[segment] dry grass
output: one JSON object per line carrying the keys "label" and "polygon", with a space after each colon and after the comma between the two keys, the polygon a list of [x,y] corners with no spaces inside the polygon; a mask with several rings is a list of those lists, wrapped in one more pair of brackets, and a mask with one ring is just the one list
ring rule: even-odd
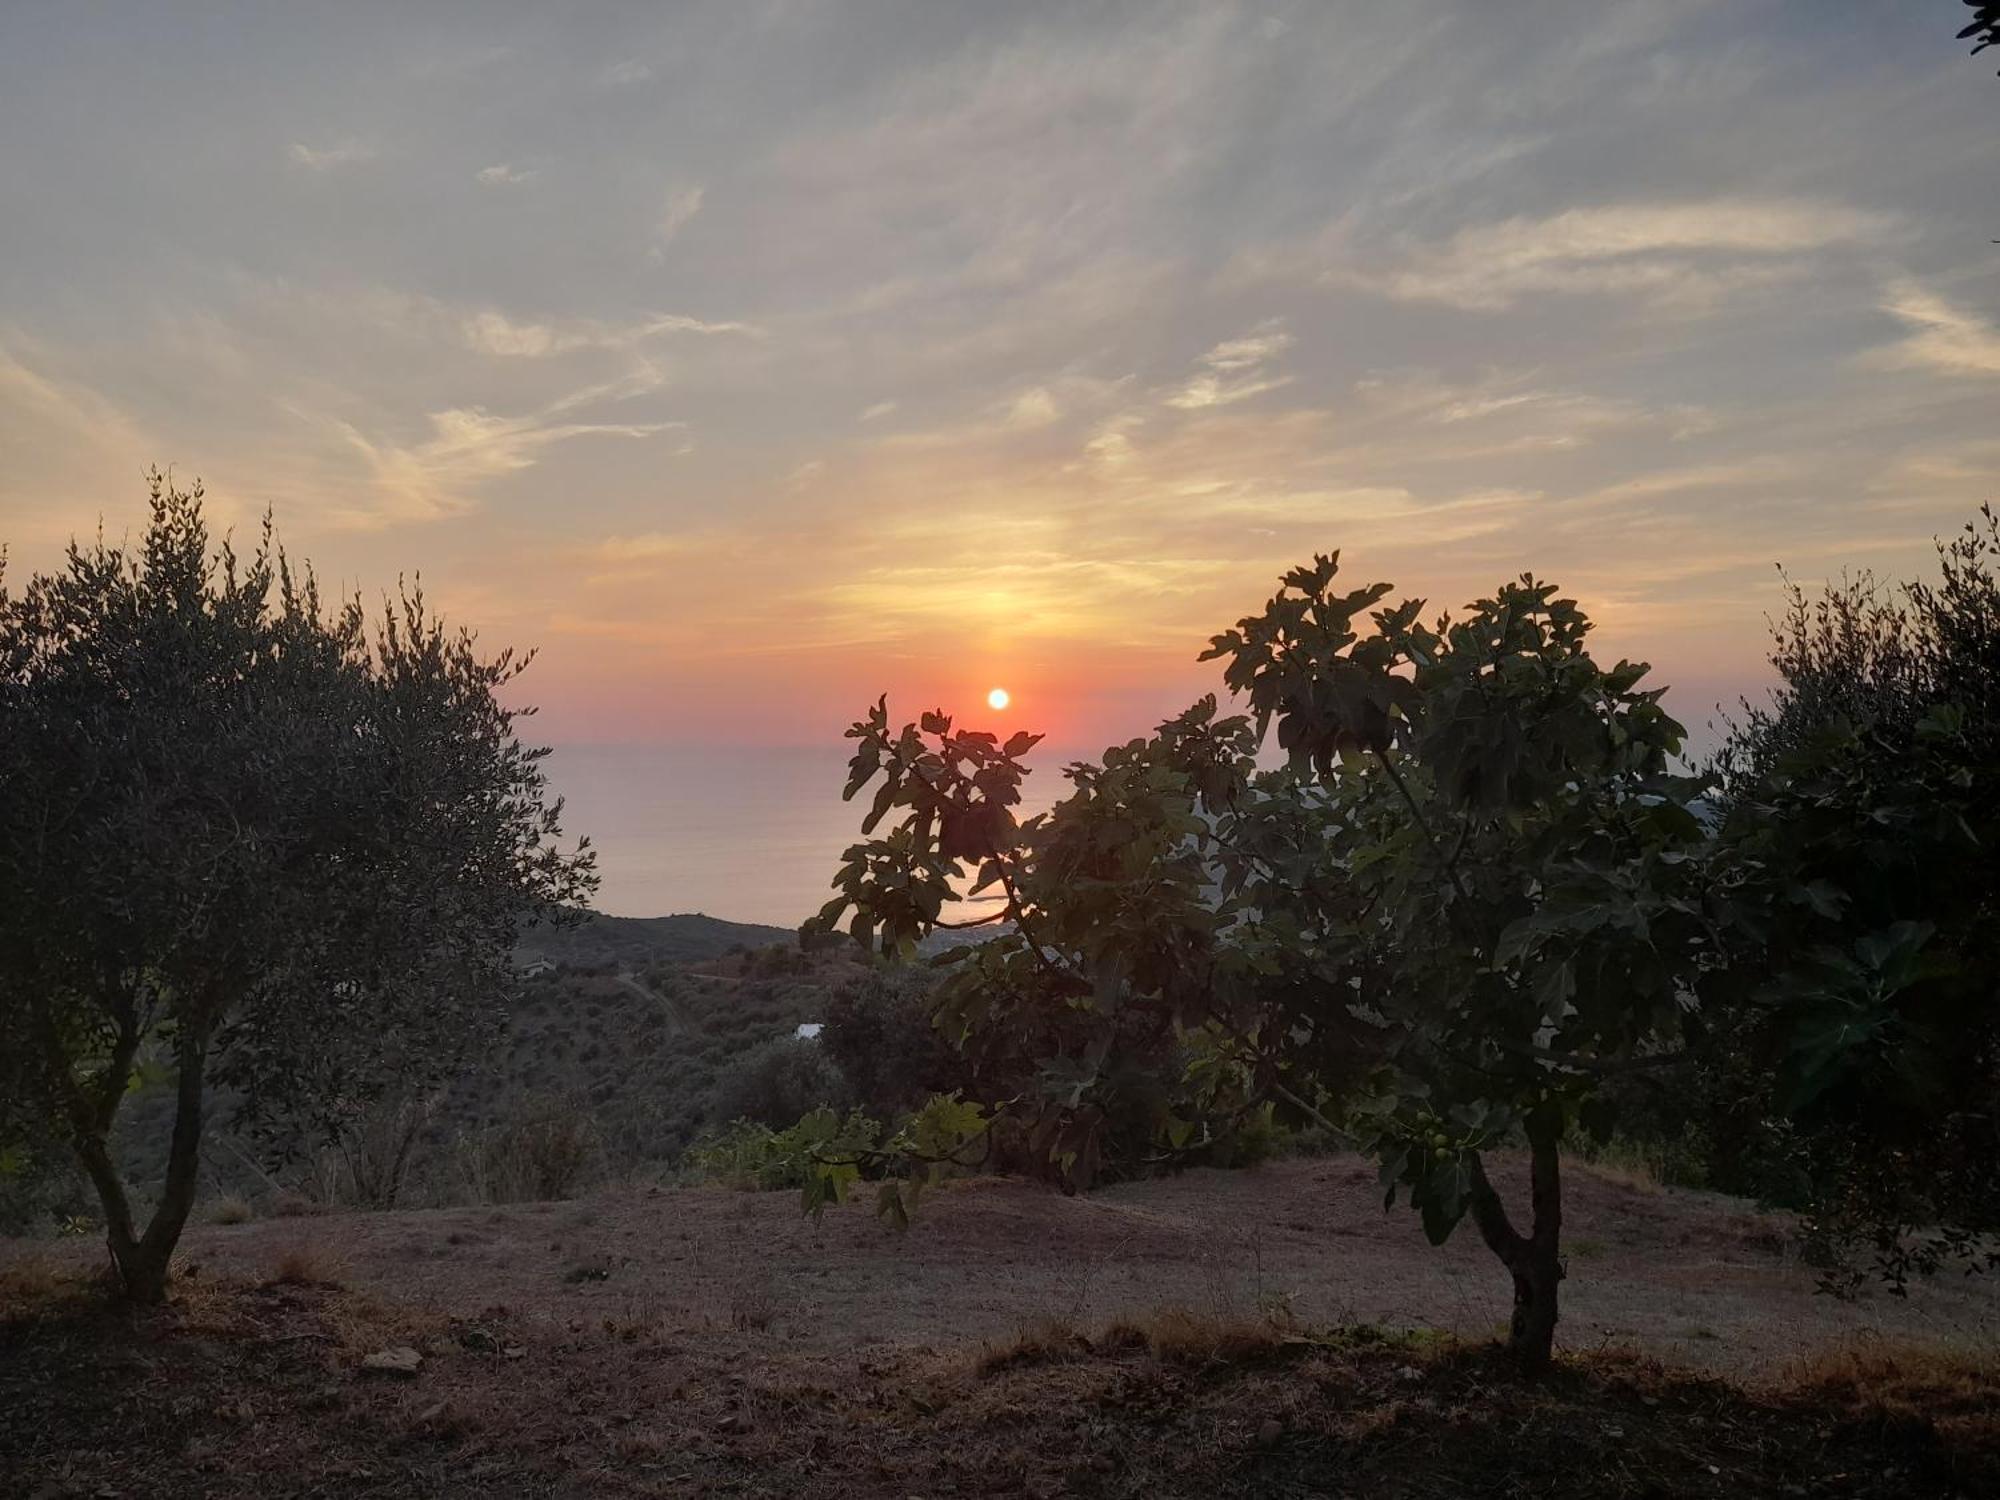
{"label": "dry grass", "polygon": [[1640,1159],[1607,1159],[1587,1160],[1577,1156],[1565,1162],[1565,1166],[1586,1174],[1607,1185],[1650,1196],[1662,1193],[1662,1183],[1651,1165]]}
{"label": "dry grass", "polygon": [[[1922,1413],[1992,1411],[1992,1359],[1969,1351],[1872,1347],[1816,1360],[1792,1386],[1756,1393],[1617,1356],[1565,1360],[1548,1380],[1527,1384],[1490,1350],[1357,1328],[1311,1334],[1175,1309],[1118,1323],[1087,1340],[1061,1320],[1030,1330],[980,1361],[888,1349],[829,1362],[713,1330],[668,1348],[535,1321],[495,1306],[473,1318],[423,1312],[349,1291],[202,1280],[144,1314],[75,1296],[0,1308],[0,1475],[24,1493],[198,1493],[235,1500],[296,1488],[301,1475],[324,1497],[408,1494],[871,1496],[921,1494],[1128,1497],[1348,1493],[1417,1500],[1460,1494],[1641,1497],[1836,1493],[1857,1500],[2000,1492],[2000,1456],[1976,1450]],[[360,1355],[396,1343],[423,1351],[422,1373],[404,1382],[366,1375]]]}
{"label": "dry grass", "polygon": [[2000,1349],[1967,1343],[1876,1339],[1864,1339],[1837,1346],[1800,1360],[1788,1372],[1783,1386],[1790,1398],[1810,1402],[1841,1413],[1846,1419],[1893,1429],[1932,1427],[1941,1435],[2000,1454]]}
{"label": "dry grass", "polygon": [[321,1248],[301,1241],[283,1248],[273,1260],[265,1285],[279,1286],[339,1288],[343,1283],[347,1269],[339,1259]]}
{"label": "dry grass", "polygon": [[1050,1317],[1023,1327],[1010,1337],[989,1342],[981,1348],[974,1362],[976,1372],[983,1376],[1026,1365],[1043,1365],[1087,1356],[1092,1347],[1088,1339],[1067,1319]]}
{"label": "dry grass", "polygon": [[73,1265],[63,1265],[47,1255],[29,1253],[0,1265],[0,1307],[11,1305],[30,1305],[51,1300],[78,1289],[86,1284]]}
{"label": "dry grass", "polygon": [[983,1345],[973,1366],[983,1376],[1024,1366],[1083,1360],[1109,1354],[1140,1350],[1165,1363],[1202,1365],[1250,1362],[1314,1342],[1273,1319],[1239,1317],[1170,1306],[1146,1316],[1118,1318],[1093,1335],[1066,1318],[1052,1317],[1024,1326],[1009,1338]]}
{"label": "dry grass", "polygon": [[731,1326],[741,1332],[765,1332],[773,1326],[781,1310],[780,1301],[769,1279],[750,1278],[740,1283],[731,1291],[730,1302]]}
{"label": "dry grass", "polygon": [[210,1223],[225,1226],[239,1225],[252,1221],[255,1217],[254,1209],[248,1201],[240,1196],[232,1194],[217,1198],[209,1204],[206,1216]]}
{"label": "dry grass", "polygon": [[1139,1320],[1122,1320],[1106,1330],[1102,1342],[1113,1349],[1124,1343],[1142,1344],[1154,1357],[1171,1362],[1200,1364],[1243,1362],[1270,1355],[1293,1337],[1274,1320],[1202,1312],[1171,1306]]}

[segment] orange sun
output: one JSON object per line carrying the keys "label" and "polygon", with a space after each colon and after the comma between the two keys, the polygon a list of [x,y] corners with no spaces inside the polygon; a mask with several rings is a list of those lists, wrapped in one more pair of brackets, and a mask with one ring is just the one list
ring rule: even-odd
{"label": "orange sun", "polygon": [[995,687],[987,694],[987,702],[989,707],[997,711],[1006,709],[1011,701],[1010,695],[1006,689],[999,687]]}

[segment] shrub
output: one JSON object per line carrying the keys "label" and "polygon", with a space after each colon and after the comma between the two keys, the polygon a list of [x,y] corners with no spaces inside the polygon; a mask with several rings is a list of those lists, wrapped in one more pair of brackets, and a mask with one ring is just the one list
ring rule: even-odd
{"label": "shrub", "polygon": [[819,1143],[833,1133],[865,1150],[873,1150],[885,1134],[880,1123],[855,1109],[841,1119],[836,1119],[831,1110],[822,1109],[805,1116],[782,1132],[759,1122],[739,1118],[710,1139],[691,1148],[687,1155],[688,1166],[702,1177],[736,1189],[766,1191],[806,1187],[814,1166],[814,1151]]}
{"label": "shrub", "polygon": [[599,1136],[593,1118],[572,1099],[561,1097],[526,1102],[509,1120],[468,1142],[461,1140],[461,1152],[474,1198],[481,1202],[547,1201],[569,1197],[581,1183],[599,1152]]}
{"label": "shrub", "polygon": [[208,1217],[210,1222],[219,1225],[239,1225],[250,1221],[255,1217],[252,1207],[244,1198],[231,1194],[217,1199],[209,1206]]}
{"label": "shrub", "polygon": [[851,1096],[844,1077],[816,1041],[784,1037],[753,1048],[719,1078],[715,1092],[715,1116],[724,1119],[748,1119],[776,1127],[787,1125],[821,1106],[845,1107]]}
{"label": "shrub", "polygon": [[834,994],[826,1010],[820,1045],[842,1074],[859,1106],[887,1115],[911,1110],[931,1095],[963,1086],[964,1065],[933,1024],[931,1006],[933,987],[924,971],[909,969],[875,970],[843,984]]}

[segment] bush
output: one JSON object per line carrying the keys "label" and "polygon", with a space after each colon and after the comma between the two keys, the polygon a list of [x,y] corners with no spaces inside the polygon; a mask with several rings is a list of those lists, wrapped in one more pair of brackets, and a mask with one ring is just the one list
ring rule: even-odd
{"label": "bush", "polygon": [[1875,1272],[1893,1289],[1950,1261],[2000,1267],[2000,1154],[1994,1151],[1992,1100],[2000,1096],[2000,1003],[1990,977],[2000,956],[1993,850],[2000,837],[2000,520],[1989,508],[1956,539],[1940,543],[1938,579],[1885,588],[1864,575],[1811,596],[1794,587],[1771,654],[1781,680],[1767,708],[1747,707],[1720,755],[1722,830],[1712,879],[1739,913],[1732,962],[1713,975],[1701,1002],[1705,1044],[1698,1075],[1731,1172],[1780,1180],[1823,1249],[1853,1262],[1833,1284],[1847,1290]]}
{"label": "bush", "polygon": [[887,1115],[911,1110],[932,1095],[964,1086],[965,1065],[932,1024],[932,985],[925,971],[900,968],[870,972],[839,987],[828,1006],[819,1045],[839,1068],[859,1106]]}
{"label": "bush", "polygon": [[593,1118],[572,1099],[557,1098],[526,1103],[510,1120],[468,1141],[461,1138],[461,1155],[474,1199],[481,1202],[547,1201],[571,1196],[599,1153],[599,1136]]}
{"label": "bush", "polygon": [[845,1108],[852,1098],[845,1079],[817,1041],[785,1037],[772,1040],[751,1050],[719,1077],[714,1096],[714,1118],[730,1120],[749,1120],[775,1127],[787,1126],[820,1106]]}
{"label": "bush", "polygon": [[[714,1137],[688,1150],[688,1166],[701,1177],[735,1189],[764,1191],[803,1188],[812,1166],[813,1144],[828,1133],[830,1111],[815,1111],[781,1132],[757,1121],[739,1118]],[[871,1150],[883,1139],[883,1126],[857,1109],[849,1112],[838,1126],[838,1134]]]}
{"label": "bush", "polygon": [[217,1199],[209,1205],[207,1216],[210,1223],[226,1226],[237,1225],[249,1222],[254,1218],[254,1212],[249,1202],[240,1196],[230,1194]]}

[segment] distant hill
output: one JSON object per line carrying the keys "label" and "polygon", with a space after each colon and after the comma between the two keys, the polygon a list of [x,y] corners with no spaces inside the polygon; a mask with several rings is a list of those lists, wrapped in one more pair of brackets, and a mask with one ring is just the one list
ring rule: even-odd
{"label": "distant hill", "polygon": [[555,964],[582,967],[609,963],[625,968],[709,962],[741,949],[755,949],[796,942],[796,931],[767,925],[736,923],[697,913],[638,918],[592,914],[581,926],[560,928],[538,923],[524,932],[514,952],[517,966],[541,959]]}
{"label": "distant hill", "polygon": [[[596,1148],[590,1175],[619,1175],[646,1163],[670,1167],[702,1132],[723,1126],[730,1073],[760,1049],[795,1037],[799,1024],[823,1020],[834,989],[867,970],[867,959],[850,943],[823,943],[805,952],[793,930],[678,913],[649,919],[595,915],[577,928],[528,928],[514,953],[518,981],[504,998],[506,1030],[491,1048],[472,1058],[438,1095],[416,1150],[408,1203],[463,1201],[462,1166],[488,1132],[557,1103],[587,1119]],[[203,1178],[209,1191],[256,1195],[280,1179],[319,1195],[311,1180],[338,1166],[339,1151],[308,1143],[303,1157],[283,1162],[230,1126],[230,1094],[218,1092],[209,1123]],[[143,1191],[158,1183],[173,1105],[172,1085],[155,1082],[140,1088],[120,1113],[120,1148],[130,1179]],[[61,1211],[89,1214],[92,1201],[78,1176],[54,1200]],[[0,1223],[8,1218],[8,1202],[0,1193]]]}

